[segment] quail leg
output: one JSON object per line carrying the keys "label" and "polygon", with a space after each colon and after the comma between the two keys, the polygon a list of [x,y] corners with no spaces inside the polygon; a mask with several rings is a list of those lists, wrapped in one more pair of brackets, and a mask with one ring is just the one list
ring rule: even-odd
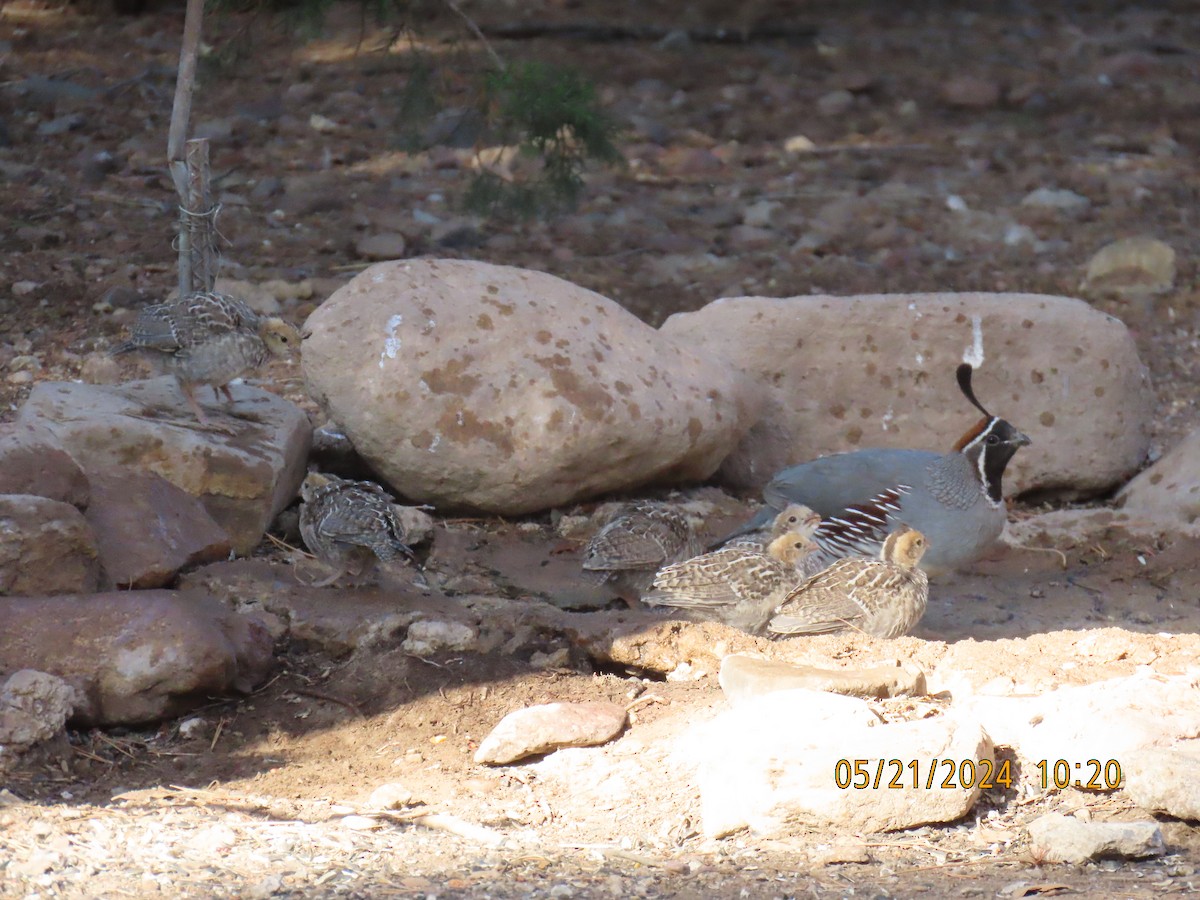
{"label": "quail leg", "polygon": [[180,386],[186,400],[202,429],[228,435],[236,434],[235,428],[212,421],[204,412],[194,394],[191,386],[180,382]]}

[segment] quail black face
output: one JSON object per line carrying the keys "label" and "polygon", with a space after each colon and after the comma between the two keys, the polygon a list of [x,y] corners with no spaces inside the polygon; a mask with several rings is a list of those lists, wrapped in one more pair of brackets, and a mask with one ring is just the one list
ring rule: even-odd
{"label": "quail black face", "polygon": [[982,420],[960,440],[957,448],[976,466],[991,502],[996,505],[1002,502],[1002,478],[1008,464],[1019,448],[1031,444],[1030,438],[1005,420],[995,417]]}

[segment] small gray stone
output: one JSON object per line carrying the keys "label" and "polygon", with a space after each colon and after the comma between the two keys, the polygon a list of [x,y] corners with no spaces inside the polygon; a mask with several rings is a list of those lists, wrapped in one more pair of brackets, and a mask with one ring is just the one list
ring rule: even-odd
{"label": "small gray stone", "polygon": [[356,241],[354,247],[356,255],[361,258],[374,261],[400,259],[406,257],[407,243],[402,234],[392,232],[375,234],[363,237]]}
{"label": "small gray stone", "polygon": [[1079,863],[1103,857],[1137,859],[1163,855],[1167,850],[1157,822],[1086,822],[1058,813],[1051,813],[1034,820],[1026,826],[1032,843],[1032,853],[1050,862]]}
{"label": "small gray stone", "polygon": [[854,105],[854,94],[847,90],[839,89],[823,94],[817,101],[817,109],[823,116],[832,117],[841,115],[849,111]]}
{"label": "small gray stone", "polygon": [[579,703],[553,703],[521,709],[507,715],[481,743],[474,757],[476,764],[502,765],[565,747],[585,747],[606,743],[620,733],[625,726],[627,714],[623,706],[605,702],[583,702]]}

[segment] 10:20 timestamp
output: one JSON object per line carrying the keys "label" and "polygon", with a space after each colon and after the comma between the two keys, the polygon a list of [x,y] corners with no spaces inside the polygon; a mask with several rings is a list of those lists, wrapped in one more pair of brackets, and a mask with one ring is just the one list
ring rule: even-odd
{"label": "10:20 timestamp", "polygon": [[[1065,759],[1041,760],[1035,765],[1040,777],[1041,789],[1055,788],[1061,790],[1071,786],[1082,789],[1108,791],[1115,790],[1120,787],[1123,775],[1120,762],[1114,759],[1103,762],[1097,759],[1090,759],[1085,762],[1071,762]],[[1090,772],[1086,779],[1082,776]]]}

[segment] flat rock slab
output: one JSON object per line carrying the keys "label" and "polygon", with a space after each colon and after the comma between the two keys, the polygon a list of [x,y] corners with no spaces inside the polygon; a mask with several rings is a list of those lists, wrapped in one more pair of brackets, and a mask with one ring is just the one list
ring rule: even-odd
{"label": "flat rock slab", "polygon": [[479,746],[474,757],[476,764],[501,765],[544,754],[560,748],[596,746],[607,742],[617,736],[625,726],[628,714],[623,706],[605,702],[580,702],[576,703],[551,703],[518,710],[505,716]]}
{"label": "flat rock slab", "polygon": [[469,261],[423,259],[374,264],[337,291],[307,319],[302,363],[310,392],[345,431],[363,458],[398,492],[416,502],[520,515],[612,491],[704,479],[711,475],[759,414],[760,391],[731,366],[649,327],[613,301],[545,273]]}
{"label": "flat rock slab", "polygon": [[1107,858],[1139,859],[1163,855],[1167,851],[1159,825],[1155,822],[1084,822],[1067,815],[1052,813],[1037,818],[1026,826],[1031,842],[1031,853],[1049,862],[1081,863],[1092,859]]}
{"label": "flat rock slab", "polygon": [[103,586],[141,589],[163,587],[183,568],[227,558],[231,549],[230,538],[208,513],[201,501],[157,475],[121,469],[92,473],[90,480],[92,501],[85,515],[95,536],[103,571]]}
{"label": "flat rock slab", "polygon": [[760,488],[782,467],[834,452],[874,447],[946,450],[977,421],[978,414],[960,394],[953,378],[956,366],[977,348],[983,354],[973,384],[983,405],[1029,435],[1034,443],[1015,457],[1005,483],[1018,493],[1034,489],[1084,495],[1109,489],[1140,467],[1149,446],[1148,428],[1154,405],[1146,372],[1127,327],[1078,299],[1030,294],[957,293],[721,299],[695,312],[672,315],[661,330],[719,358],[727,359],[762,385],[768,396],[763,416],[721,467],[721,478],[737,487]]}
{"label": "flat rock slab", "polygon": [[[747,828],[759,836],[779,835],[796,826],[863,832],[887,831],[958,820],[972,808],[980,793],[979,776],[994,759],[991,740],[977,723],[950,716],[883,725],[864,700],[797,688],[754,698],[681,736],[677,745],[684,758],[698,759],[697,782],[700,789],[703,830],[709,837],[720,837]],[[942,766],[930,775],[933,760],[953,760],[955,769],[948,783]],[[960,763],[966,759],[976,764],[973,770],[960,778]],[[915,776],[908,762],[917,761]]]}
{"label": "flat rock slab", "polygon": [[231,691],[248,692],[264,680],[273,663],[273,641],[260,621],[234,613],[217,601],[203,595],[153,590],[45,597],[10,597],[0,603],[0,671],[28,668],[56,675],[78,690],[82,699],[74,710],[72,721],[81,727],[145,723],[179,713]]}
{"label": "flat rock slab", "polygon": [[753,698],[777,691],[802,688],[864,698],[876,698],[922,695],[926,693],[925,675],[916,666],[896,663],[860,669],[831,669],[797,665],[731,653],[720,662],[719,683],[727,699],[735,707]]}
{"label": "flat rock slab", "polygon": [[26,421],[0,425],[0,494],[32,494],[68,503],[81,509],[86,508],[89,498],[89,484],[84,472],[49,429],[34,422]]}
{"label": "flat rock slab", "polygon": [[230,408],[239,418],[214,412],[213,419],[236,430],[232,436],[205,429],[187,414],[178,412],[179,390],[173,378],[165,377],[110,386],[47,382],[36,385],[19,413],[17,422],[44,424],[87,472],[125,468],[157,474],[202,502],[213,519],[226,531],[237,553],[246,555],[256,546],[275,515],[294,498],[303,477],[311,432],[307,415],[295,405],[271,393],[240,384],[230,386],[235,402]]}
{"label": "flat rock slab", "polygon": [[0,495],[0,595],[73,593],[94,591],[99,585],[100,569],[97,545],[92,531],[82,513],[73,505],[38,495]]}

